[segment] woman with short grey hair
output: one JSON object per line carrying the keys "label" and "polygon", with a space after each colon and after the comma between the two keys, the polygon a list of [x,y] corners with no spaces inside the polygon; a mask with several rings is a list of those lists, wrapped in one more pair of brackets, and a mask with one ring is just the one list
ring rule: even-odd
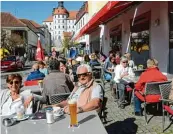
{"label": "woman with short grey hair", "polygon": [[115,75],[114,80],[117,84],[119,92],[119,94],[120,100],[119,98],[120,103],[118,104],[120,104],[120,108],[124,109],[122,108],[124,108],[124,104],[123,104],[125,100],[124,91],[125,93],[125,88],[127,84],[128,83],[124,83],[122,80],[123,77],[132,76],[134,76],[134,73],[131,67],[128,67],[128,61],[127,57],[123,56],[122,55],[120,62],[120,64],[115,67]]}

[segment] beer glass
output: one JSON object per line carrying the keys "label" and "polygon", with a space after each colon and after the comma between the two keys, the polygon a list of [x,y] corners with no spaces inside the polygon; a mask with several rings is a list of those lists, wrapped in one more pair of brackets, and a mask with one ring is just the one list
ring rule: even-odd
{"label": "beer glass", "polygon": [[69,106],[70,118],[70,127],[78,127],[77,114],[77,101],[74,99],[70,99],[68,102]]}

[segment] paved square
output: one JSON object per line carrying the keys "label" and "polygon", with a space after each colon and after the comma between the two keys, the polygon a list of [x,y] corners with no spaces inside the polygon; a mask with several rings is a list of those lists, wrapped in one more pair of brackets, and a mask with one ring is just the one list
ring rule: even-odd
{"label": "paved square", "polygon": [[[124,108],[126,109],[122,109],[118,108],[117,104],[114,100],[111,94],[109,83],[107,83],[106,86],[105,92],[105,96],[108,97],[107,108],[106,113],[107,111],[107,119],[106,117],[107,123],[104,124],[108,134],[143,134],[162,134],[162,116],[154,116],[146,126],[144,116],[140,117],[135,116],[132,114],[133,110],[133,105],[129,105]],[[166,134],[173,134],[173,124],[163,133]],[[165,128],[168,126],[169,126],[170,123],[166,117]],[[152,116],[151,115],[147,115],[148,119]]]}

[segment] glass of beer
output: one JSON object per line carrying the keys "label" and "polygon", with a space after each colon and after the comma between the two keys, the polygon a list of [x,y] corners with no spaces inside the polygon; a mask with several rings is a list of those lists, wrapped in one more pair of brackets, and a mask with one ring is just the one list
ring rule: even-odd
{"label": "glass of beer", "polygon": [[68,102],[69,106],[70,118],[70,127],[78,127],[77,114],[77,101],[74,99],[70,99]]}

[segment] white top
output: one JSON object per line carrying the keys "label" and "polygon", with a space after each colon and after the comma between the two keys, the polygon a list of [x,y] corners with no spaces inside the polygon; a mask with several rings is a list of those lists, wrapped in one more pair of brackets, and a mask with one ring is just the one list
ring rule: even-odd
{"label": "white top", "polygon": [[[92,91],[91,95],[91,99],[97,98],[101,98],[99,99],[103,100],[103,93],[102,89],[100,85],[97,85]],[[72,99],[76,99],[78,101],[79,98],[81,93],[84,91],[85,87],[79,87],[79,88],[76,92],[72,93],[70,93],[72,94],[68,97]]]}
{"label": "white top", "polygon": [[134,61],[133,60],[129,60],[128,63],[129,67],[134,68],[135,66]]}
{"label": "white top", "polygon": [[22,97],[20,96],[19,98],[13,101],[12,98],[13,97],[9,97],[7,101],[6,100],[6,104],[5,102],[4,105],[2,107],[2,115],[10,115],[16,113],[16,108],[20,106],[21,105],[23,105]]}
{"label": "white top", "polygon": [[[16,107],[18,107],[24,104],[24,102],[28,97],[32,95],[31,92],[32,91],[24,91],[20,93],[20,97],[13,101],[11,96],[10,93],[8,98],[3,105],[1,111],[1,115],[5,116],[14,114],[15,112],[16,114]],[[32,105],[33,105],[31,101],[28,107],[28,108],[25,109],[25,114],[32,114]]]}
{"label": "white top", "polygon": [[119,83],[120,78],[121,80],[121,75],[127,72],[129,75],[127,76],[134,76],[135,75],[131,67],[128,67],[124,68],[121,64],[116,66],[114,71],[115,75],[114,80],[116,83]]}
{"label": "white top", "polygon": [[78,56],[76,59],[76,61],[82,62],[83,61],[83,57]]}

